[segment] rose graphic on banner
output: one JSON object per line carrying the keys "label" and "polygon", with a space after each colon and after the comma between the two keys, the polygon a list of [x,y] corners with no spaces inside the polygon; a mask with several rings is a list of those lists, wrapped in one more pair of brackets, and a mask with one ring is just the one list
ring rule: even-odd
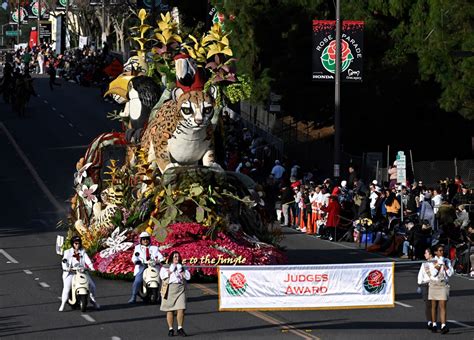
{"label": "rose graphic on banner", "polygon": [[[20,14],[21,22],[23,23],[27,17],[28,15],[26,10],[22,7],[20,7]],[[18,10],[14,10],[16,11],[13,11],[11,17],[13,22],[18,23]]]}
{"label": "rose graphic on banner", "polygon": [[378,270],[372,270],[367,276],[364,281],[364,287],[367,292],[371,294],[379,294],[384,288],[386,284],[386,282],[384,276],[382,272]]}
{"label": "rose graphic on banner", "polygon": [[[331,73],[335,73],[336,63],[336,42],[334,39],[324,50],[321,56],[321,61],[325,69]],[[341,73],[347,70],[354,58],[351,52],[349,45],[346,40],[341,40]]]}
{"label": "rose graphic on banner", "polygon": [[[36,1],[31,4],[31,11],[33,15],[37,17],[39,12],[38,10],[39,4],[38,6],[38,1]],[[41,4],[41,14],[42,18],[45,14],[46,12],[46,3],[42,1]]]}
{"label": "rose graphic on banner", "polygon": [[245,276],[241,273],[233,273],[227,281],[225,286],[228,293],[233,296],[238,296],[244,294],[248,286]]}

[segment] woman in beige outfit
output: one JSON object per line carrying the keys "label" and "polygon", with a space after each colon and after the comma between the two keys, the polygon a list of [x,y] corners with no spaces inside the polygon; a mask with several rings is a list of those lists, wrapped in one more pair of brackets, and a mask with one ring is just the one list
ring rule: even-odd
{"label": "woman in beige outfit", "polygon": [[167,292],[162,292],[162,300],[160,310],[167,312],[167,321],[169,328],[168,336],[174,336],[174,330],[173,326],[174,320],[174,312],[177,311],[177,321],[178,325],[177,334],[181,336],[187,336],[183,328],[184,318],[184,312],[186,308],[186,281],[191,278],[190,272],[182,265],[182,258],[178,251],[173,251],[168,258],[169,267],[162,267],[160,271],[160,276],[164,285],[168,284]]}
{"label": "woman in beige outfit", "polygon": [[434,261],[429,264],[430,276],[428,298],[432,303],[431,315],[432,327],[432,332],[437,332],[437,324],[436,326],[438,304],[439,306],[439,310],[441,325],[441,333],[444,334],[450,331],[446,324],[447,307],[447,303],[449,296],[449,289],[450,287],[448,283],[449,279],[454,273],[450,260],[444,257],[444,245],[437,245],[434,251],[435,256]]}

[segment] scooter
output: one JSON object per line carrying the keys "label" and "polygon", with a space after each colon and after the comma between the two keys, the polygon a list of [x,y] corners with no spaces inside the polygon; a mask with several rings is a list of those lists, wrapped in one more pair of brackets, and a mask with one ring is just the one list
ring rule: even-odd
{"label": "scooter", "polygon": [[138,294],[142,299],[143,301],[152,303],[153,304],[158,302],[160,281],[159,272],[155,267],[156,263],[154,260],[150,260],[146,261],[141,261],[145,267],[143,274],[143,281],[142,286],[138,293]]}
{"label": "scooter", "polygon": [[79,307],[82,312],[86,312],[88,302],[89,294],[89,278],[84,267],[80,266],[75,267],[69,269],[75,272],[72,281],[72,287],[68,301],[72,308]]}

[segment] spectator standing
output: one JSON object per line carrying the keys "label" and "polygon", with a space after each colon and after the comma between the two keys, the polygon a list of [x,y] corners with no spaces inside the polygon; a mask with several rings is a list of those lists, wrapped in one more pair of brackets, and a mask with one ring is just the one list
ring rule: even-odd
{"label": "spectator standing", "polygon": [[289,184],[290,183],[285,183],[282,188],[281,191],[281,196],[282,212],[284,221],[282,226],[285,227],[289,227],[290,225],[290,211],[291,205],[294,200],[293,193],[293,191]]}
{"label": "spectator standing", "polygon": [[424,220],[428,221],[431,227],[434,228],[435,215],[431,198],[431,193],[427,192],[426,192],[424,196],[424,200],[421,203],[420,218],[422,221]]}
{"label": "spectator standing", "polygon": [[271,171],[271,173],[273,176],[276,181],[277,179],[277,181],[282,179],[285,172],[285,168],[281,165],[279,160],[275,160],[275,164]]}
{"label": "spectator standing", "polygon": [[396,186],[397,180],[397,161],[394,161],[393,166],[392,165],[388,171],[390,181],[389,186],[390,189],[394,188]]}
{"label": "spectator standing", "polygon": [[36,59],[38,63],[39,73],[40,74],[44,74],[44,55],[42,50],[41,49],[38,53],[38,54]]}
{"label": "spectator standing", "polygon": [[50,59],[49,68],[48,67],[49,81],[49,85],[52,92],[53,88],[53,85],[60,86],[60,84],[58,83],[56,83],[56,69],[54,63],[54,59]]}
{"label": "spectator standing", "polygon": [[348,187],[349,189],[353,189],[353,186],[355,181],[358,177],[354,167],[353,165],[350,165],[348,168],[349,175],[348,180]]}
{"label": "spectator standing", "polygon": [[454,195],[452,204],[456,206],[460,205],[471,204],[473,201],[472,195],[469,192],[467,185],[463,184],[461,187],[461,192],[458,192]]}

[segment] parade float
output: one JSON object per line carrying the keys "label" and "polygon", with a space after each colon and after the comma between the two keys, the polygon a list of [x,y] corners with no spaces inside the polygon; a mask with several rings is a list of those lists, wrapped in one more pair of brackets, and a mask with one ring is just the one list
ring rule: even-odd
{"label": "parade float", "polygon": [[107,93],[124,106],[122,111],[109,113],[109,118],[121,120],[123,131],[103,133],[92,141],[85,155],[77,162],[74,183],[75,192],[71,199],[71,210],[65,225],[69,230],[63,243],[66,247],[71,236],[80,235],[84,246],[92,258],[98,273],[111,278],[131,278],[134,266],[131,260],[134,245],[138,243],[138,235],[145,230],[152,235],[152,244],[157,245],[165,256],[175,250],[179,251],[195,277],[215,277],[217,265],[265,265],[286,263],[286,255],[277,247],[281,237],[278,229],[272,229],[259,212],[260,198],[232,173],[224,171],[215,155],[215,135],[219,136],[219,143],[225,142],[225,131],[221,119],[221,112],[227,103],[235,103],[249,97],[252,88],[248,78],[235,72],[235,61],[227,32],[217,23],[199,38],[189,34],[184,39],[170,13],[162,14],[154,28],[145,10],[140,10],[137,15],[139,24],[133,28],[132,38],[138,45],[135,55],[125,63],[123,73],[110,83]]}

